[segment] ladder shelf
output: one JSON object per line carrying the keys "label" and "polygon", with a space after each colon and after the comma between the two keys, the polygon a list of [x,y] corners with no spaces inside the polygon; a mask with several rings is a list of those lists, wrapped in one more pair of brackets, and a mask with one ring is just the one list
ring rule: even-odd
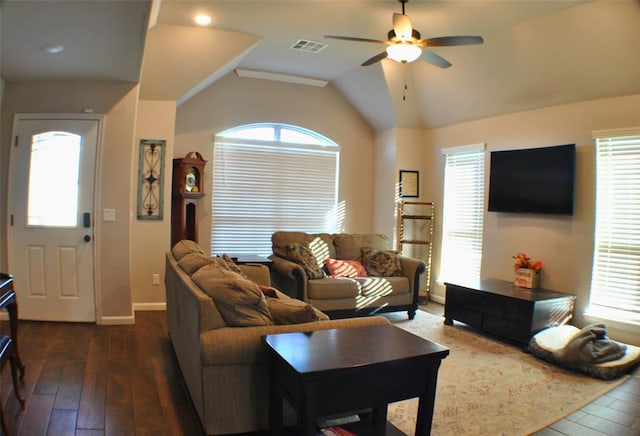
{"label": "ladder shelf", "polygon": [[396,240],[397,246],[397,250],[405,255],[420,259],[425,263],[426,271],[424,283],[421,283],[421,288],[419,292],[419,296],[421,300],[428,300],[428,296],[430,288],[431,278],[432,241],[435,216],[435,207],[433,202],[409,201],[401,201],[397,203],[397,236]]}

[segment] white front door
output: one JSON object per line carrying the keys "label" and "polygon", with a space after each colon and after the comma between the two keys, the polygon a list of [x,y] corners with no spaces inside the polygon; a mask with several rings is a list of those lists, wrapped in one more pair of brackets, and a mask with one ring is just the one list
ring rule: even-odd
{"label": "white front door", "polygon": [[100,117],[85,117],[38,119],[25,115],[16,117],[10,163],[8,213],[9,271],[14,277],[20,318],[34,320],[95,322],[96,318],[94,275],[94,199],[96,158],[101,125]]}

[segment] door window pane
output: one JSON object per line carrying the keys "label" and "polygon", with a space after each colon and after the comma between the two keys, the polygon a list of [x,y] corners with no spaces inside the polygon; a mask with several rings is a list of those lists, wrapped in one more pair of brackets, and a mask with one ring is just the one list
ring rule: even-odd
{"label": "door window pane", "polygon": [[51,131],[32,136],[29,176],[27,226],[38,226],[75,227],[77,223],[79,164],[81,144],[81,136],[66,132]]}

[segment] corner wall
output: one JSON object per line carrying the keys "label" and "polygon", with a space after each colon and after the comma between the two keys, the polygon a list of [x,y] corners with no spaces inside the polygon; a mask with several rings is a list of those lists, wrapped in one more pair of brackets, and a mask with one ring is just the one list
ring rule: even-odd
{"label": "corner wall", "polygon": [[[489,181],[490,152],[494,150],[525,148],[573,143],[577,144],[577,163],[575,215],[571,217],[538,216],[487,212],[485,206],[483,243],[482,276],[508,280],[513,280],[512,256],[521,250],[544,263],[542,287],[577,295],[575,321],[579,326],[588,323],[583,315],[588,303],[592,262],[595,203],[595,157],[591,131],[640,126],[640,95],[590,101],[513,114],[433,129],[425,131],[424,139],[431,165],[425,181],[427,194],[442,204],[444,160],[441,154],[442,148],[483,142],[487,144],[485,203]],[[620,340],[640,345],[638,330],[633,331],[610,328],[610,335]],[[444,292],[442,284],[433,283],[432,298],[443,302]],[[434,253],[434,279],[438,278],[440,263],[439,248]],[[436,227],[436,241],[441,241],[441,224]],[[442,211],[440,207],[437,211],[437,222],[441,223]]]}
{"label": "corner wall", "polygon": [[376,154],[375,159],[376,175],[375,180],[374,231],[385,234],[393,241],[395,246],[397,220],[395,206],[398,199],[399,174],[400,170],[419,171],[419,197],[405,199],[413,201],[434,201],[425,195],[424,182],[427,163],[422,129],[408,128],[396,128],[377,133],[376,139]]}
{"label": "corner wall", "polygon": [[[160,101],[140,100],[138,104],[133,162],[132,181],[133,190],[131,208],[132,212],[131,265],[132,274],[131,281],[134,310],[155,310],[164,309],[166,300],[164,281],[165,254],[170,248],[172,160],[174,148],[174,134],[176,105],[174,101]],[[165,155],[163,195],[163,220],[137,220],[138,177],[139,165],[139,144],[142,139],[157,139],[166,141]],[[158,286],[152,283],[152,274],[158,274],[160,279]]]}
{"label": "corner wall", "polygon": [[[102,210],[106,208],[117,209],[117,222],[99,223],[100,232],[95,235],[99,250],[96,257],[98,277],[97,289],[98,323],[109,323],[124,324],[133,322],[130,276],[130,247],[131,219],[130,209],[132,188],[131,183],[134,129],[138,92],[138,85],[117,83],[59,82],[38,82],[10,82],[6,84],[2,109],[1,125],[2,175],[0,179],[0,197],[2,201],[2,209],[6,211],[7,187],[7,170],[9,163],[10,138],[14,114],[19,113],[81,113],[86,108],[92,108],[94,113],[105,115],[104,135],[100,151],[102,166],[97,195],[96,221],[102,217]],[[6,259],[6,214],[0,215],[0,247],[3,259]]]}

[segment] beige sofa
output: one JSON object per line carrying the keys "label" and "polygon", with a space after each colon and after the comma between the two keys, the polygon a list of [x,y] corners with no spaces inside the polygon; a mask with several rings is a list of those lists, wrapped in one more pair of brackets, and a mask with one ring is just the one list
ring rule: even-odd
{"label": "beige sofa", "polygon": [[[389,249],[390,242],[387,236],[380,234],[312,234],[290,231],[280,231],[272,234],[272,280],[277,287],[288,295],[309,303],[332,317],[361,316],[394,311],[407,311],[409,319],[413,319],[417,310],[419,288],[426,286],[425,264],[420,260],[403,256]],[[313,264],[325,271],[319,275]],[[339,265],[332,271],[326,271],[333,264]],[[340,268],[348,269],[346,274],[341,274]],[[347,265],[339,261],[349,261]]]}
{"label": "beige sofa", "polygon": [[[364,325],[389,323],[384,317],[325,320],[285,325],[269,325],[238,327],[227,325],[221,308],[208,293],[212,293],[211,285],[216,281],[202,281],[202,270],[194,271],[194,265],[185,266],[185,245],[191,245],[191,249],[195,250],[195,243],[185,244],[181,241],[166,256],[165,284],[166,288],[167,318],[170,339],[186,386],[205,433],[211,435],[241,433],[268,429],[269,385],[267,356],[260,338],[268,334],[298,331],[312,331],[322,329],[356,327]],[[266,286],[270,285],[269,268],[259,265],[239,265],[240,270],[254,282]],[[294,412],[285,404],[289,424],[294,422]],[[207,293],[195,283],[196,277],[206,284]],[[291,300],[282,293],[278,293],[279,299]]]}

